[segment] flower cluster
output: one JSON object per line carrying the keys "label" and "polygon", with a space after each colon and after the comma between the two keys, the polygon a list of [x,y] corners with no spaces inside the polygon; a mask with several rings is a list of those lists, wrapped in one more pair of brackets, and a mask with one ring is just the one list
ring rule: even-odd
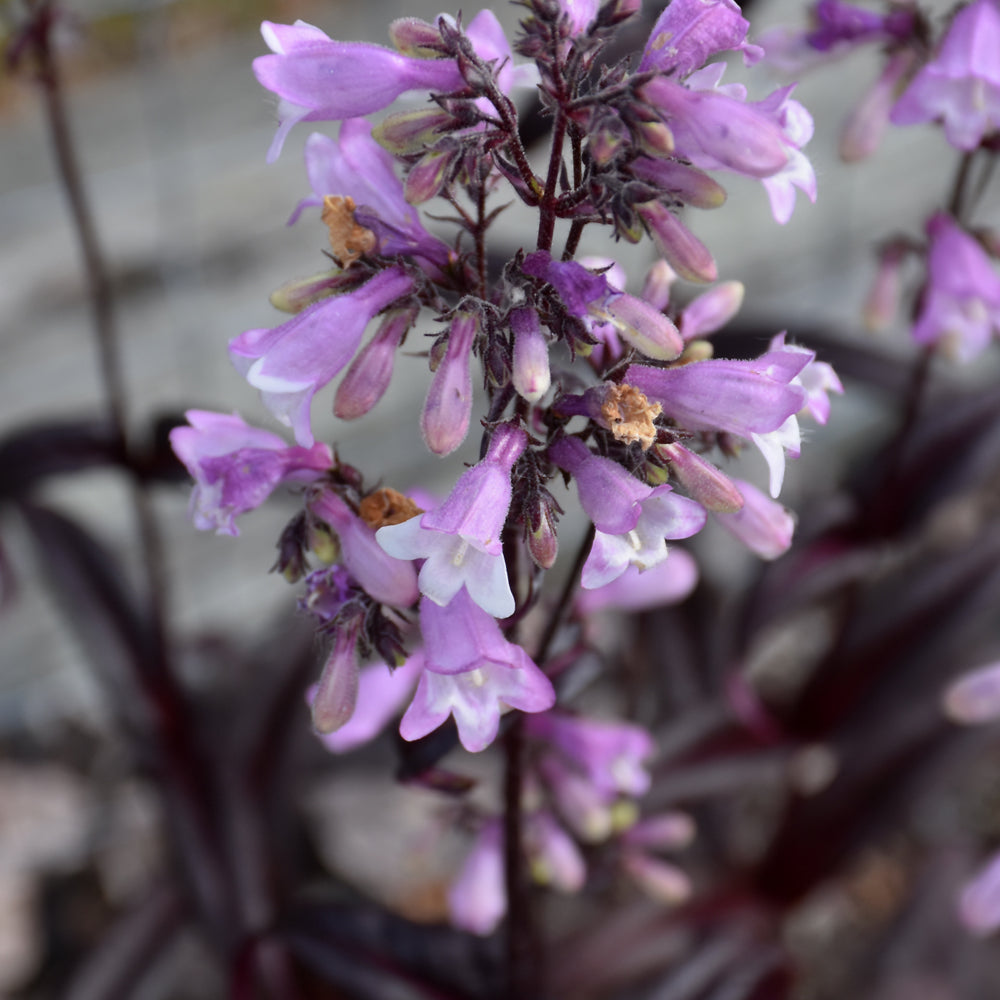
{"label": "flower cluster", "polygon": [[[313,726],[337,752],[370,738],[401,711],[400,736],[416,741],[453,718],[463,747],[475,753],[491,745],[510,709],[530,715],[526,736],[539,746],[532,773],[538,801],[529,822],[535,853],[565,887],[579,886],[583,870],[563,823],[584,840],[607,837],[617,797],[641,795],[647,783],[637,763],[653,751],[650,736],[632,725],[586,723],[555,708],[551,643],[568,602],[551,598],[542,582],[559,554],[557,481],[569,484],[589,522],[579,584],[600,604],[636,607],[693,587],[694,562],[667,544],[699,533],[711,513],[764,558],[779,556],[791,543],[791,516],[778,502],[787,457],[800,453],[799,417],[828,418],[827,392],[841,389],[833,370],[779,335],[756,360],[717,360],[707,339],[740,309],[741,284],[723,282],[676,308],[673,281],[714,282],[718,272],[712,254],[680,218],[680,210],[717,208],[727,196],[715,174],[734,173],[762,181],[779,224],[792,216],[796,189],[815,199],[815,176],[802,150],[812,132],[811,118],[786,86],[754,103],[739,84],[722,84],[721,52],[740,51],[748,65],[761,55],[734,0],[675,0],[659,15],[639,59],[607,67],[600,61],[619,28],[638,11],[635,0],[530,0],[514,49],[489,10],[469,21],[400,19],[389,28],[394,48],[332,40],[312,25],[263,25],[270,52],[253,63],[257,79],[279,99],[275,158],[297,122],[340,122],[335,137],[315,133],[305,142],[306,169],[312,193],[299,202],[292,219],[317,215],[329,234],[331,268],[278,289],[271,302],[293,315],[274,328],[249,330],[230,342],[230,357],[276,419],[292,430],[295,447],[230,417],[193,412],[172,443],[196,481],[195,523],[235,534],[234,517],[256,507],[281,483],[300,483],[303,507],[280,538],[278,566],[289,580],[306,582],[301,605],[332,638],[332,649],[311,697]],[[418,323],[434,323],[426,354],[430,375],[419,425],[430,453],[449,456],[471,432],[477,394],[484,396],[480,458],[440,500],[365,485],[363,474],[314,441],[312,398],[343,372],[332,405],[340,419],[360,418],[378,404],[390,384],[396,353]],[[576,259],[582,234],[604,226],[615,241],[651,237],[660,257],[635,295],[614,259]],[[622,856],[625,869],[675,899],[684,895],[683,879],[647,851],[685,838],[638,827]],[[487,254],[487,233],[511,196],[536,211],[538,234],[500,266]],[[515,96],[534,89],[552,122],[548,169],[538,175],[525,148]],[[758,447],[769,469],[769,496],[725,474],[708,455],[735,455],[744,441]],[[496,879],[501,828],[487,821],[465,879]],[[428,98],[371,124],[364,117],[415,91]],[[488,929],[502,910],[498,903],[489,913],[457,918],[469,927]],[[420,208],[434,198],[451,213],[451,231]]]}
{"label": "flower cluster", "polygon": [[[966,157],[963,179],[975,153],[994,159],[1000,152],[1000,1],[978,0],[955,9],[937,41],[932,41],[931,19],[915,5],[886,4],[883,15],[836,0],[820,0],[812,9],[813,24],[807,29],[776,29],[761,38],[769,60],[782,68],[801,68],[809,63],[834,58],[860,46],[878,44],[886,57],[882,73],[848,119],[841,140],[841,154],[847,162],[862,159],[875,151],[887,127],[939,124],[948,143]],[[887,325],[896,313],[901,290],[901,269],[908,258],[916,257],[924,264],[926,276],[912,329],[914,341],[963,362],[976,358],[1000,332],[1000,274],[996,268],[997,239],[971,223],[972,199],[959,190],[949,200],[948,209],[935,212],[926,220],[926,243],[903,235],[884,241],[879,270],[865,310],[865,319],[873,329]]]}

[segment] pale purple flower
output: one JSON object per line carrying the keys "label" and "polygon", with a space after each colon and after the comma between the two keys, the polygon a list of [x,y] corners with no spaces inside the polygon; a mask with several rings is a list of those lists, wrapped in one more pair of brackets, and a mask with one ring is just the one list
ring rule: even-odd
{"label": "pale purple flower", "polygon": [[593,454],[578,438],[564,437],[553,444],[549,450],[550,459],[571,474],[576,482],[581,505],[598,530],[611,534],[621,534],[634,530],[642,512],[641,503],[653,495],[653,488],[630,474],[622,466],[610,459]]}
{"label": "pale purple flower", "polygon": [[944,352],[964,361],[971,360],[984,350],[993,335],[1000,333],[1000,277],[990,258],[976,240],[960,228],[947,214],[938,212],[926,224],[930,242],[928,257],[928,282],[923,294],[913,336],[918,343],[938,345]]}
{"label": "pale purple flower", "polygon": [[970,151],[978,147],[984,137],[1000,127],[1000,4],[995,0],[976,0],[956,14],[935,58],[921,69],[892,109],[891,121],[899,126],[942,120],[947,140],[958,149]]}
{"label": "pale purple flower", "polygon": [[268,162],[276,159],[292,126],[300,121],[337,120],[364,116],[384,108],[406,91],[423,89],[445,92],[460,88],[464,82],[454,60],[413,58],[375,44],[332,40],[321,30],[301,20],[290,26],[264,21],[260,30],[272,53],[255,59],[252,67],[259,82],[279,97],[278,114],[279,128],[268,154]]}
{"label": "pale purple flower", "polygon": [[185,414],[191,426],[174,428],[169,435],[172,448],[195,481],[190,503],[190,512],[195,525],[200,530],[215,529],[218,534],[239,535],[234,518],[260,506],[281,483],[286,482],[309,483],[319,478],[332,466],[332,456],[328,445],[317,443],[310,448],[290,447],[279,435],[249,426],[238,415],[191,410]]}
{"label": "pale purple flower", "polygon": [[638,72],[656,71],[682,78],[703,66],[710,57],[724,51],[737,50],[742,51],[747,65],[757,61],[764,53],[759,47],[745,42],[750,23],[744,19],[737,4],[732,0],[672,0],[660,15],[654,25],[640,60]]}
{"label": "pale purple flower", "polygon": [[656,368],[634,364],[626,370],[624,381],[643,392],[650,401],[659,402],[665,414],[690,430],[722,430],[748,438],[755,433],[762,434],[777,430],[805,404],[806,394],[802,387],[791,383],[811,359],[812,353],[784,348],[749,361],[709,359],[671,368]]}
{"label": "pale purple flower", "polygon": [[329,490],[321,490],[311,497],[309,505],[314,514],[329,525],[337,534],[340,544],[342,563],[369,595],[377,601],[401,608],[411,606],[418,598],[417,575],[411,562],[395,558],[379,545],[372,530],[350,507],[341,497]]}
{"label": "pale purple flower", "polygon": [[692,500],[676,495],[667,483],[653,488],[649,497],[641,501],[641,513],[634,527],[625,533],[613,534],[597,530],[592,548],[582,571],[581,584],[584,589],[592,589],[604,586],[621,576],[630,565],[644,571],[663,562],[668,556],[667,539],[687,538],[699,532],[704,526],[707,516],[704,508]]}
{"label": "pale purple flower", "polygon": [[655,744],[650,734],[639,725],[598,720],[552,711],[525,719],[525,730],[532,737],[558,750],[562,757],[587,778],[599,795],[607,802],[621,795],[642,796],[650,787],[650,777],[643,765],[655,752]]}
{"label": "pale purple flower", "polygon": [[421,258],[439,269],[446,269],[453,255],[444,243],[428,233],[421,223],[417,211],[405,200],[402,181],[396,175],[393,157],[372,138],[370,123],[364,119],[350,118],[342,123],[336,140],[319,133],[313,133],[306,142],[305,157],[307,173],[314,195],[300,201],[289,222],[294,223],[304,208],[322,206],[325,195],[337,195],[352,198],[356,204],[355,217],[356,222],[376,234],[379,252],[388,256],[399,254]]}
{"label": "pale purple flower", "polygon": [[619,576],[610,583],[594,589],[583,589],[577,594],[574,604],[579,614],[585,619],[604,609],[639,611],[680,603],[694,590],[698,580],[698,564],[687,551],[675,548],[669,558],[647,570],[641,571],[631,565]]}
{"label": "pale purple flower", "polygon": [[761,180],[769,198],[773,218],[780,224],[787,224],[793,213],[797,189],[802,191],[814,204],[817,196],[817,186],[815,172],[809,160],[800,150],[812,139],[814,128],[812,117],[802,104],[790,98],[794,84],[778,90],[753,106],[772,119],[781,129],[788,159],[786,164],[781,170]]}
{"label": "pale purple flower", "polygon": [[230,341],[229,350],[233,363],[251,385],[260,390],[264,403],[277,419],[292,428],[297,442],[304,447],[312,445],[314,438],[310,422],[311,398],[349,363],[359,347],[366,326],[375,315],[412,291],[415,283],[401,267],[392,267],[377,274],[355,290],[319,301],[276,328],[249,330]]}
{"label": "pale purple flower", "polygon": [[495,431],[485,459],[464,473],[445,502],[435,509],[399,524],[382,527],[377,534],[378,543],[389,553],[400,559],[425,559],[418,578],[421,592],[439,605],[448,605],[464,585],[471,597],[481,608],[498,618],[509,617],[515,609],[502,550],[502,533],[511,500],[511,470],[526,446],[527,437],[524,431],[510,425],[502,425]]}
{"label": "pale purple flower", "polygon": [[550,682],[520,646],[505,640],[495,619],[473,602],[463,590],[444,608],[426,598],[421,602],[420,619],[424,642],[425,668],[420,677],[415,695],[400,724],[400,733],[406,741],[418,739],[440,726],[450,715],[454,716],[462,745],[471,752],[482,751],[496,738],[501,714],[508,707],[531,713],[548,710],[555,701],[555,693]]}
{"label": "pale purple flower", "polygon": [[[418,651],[410,656],[403,664],[391,671],[385,663],[375,663],[361,669],[358,678],[356,705],[351,719],[334,732],[322,736],[323,745],[333,753],[343,753],[369,742],[377,736],[410,699],[424,664],[423,652]],[[315,696],[314,689],[309,696],[310,704]]]}
{"label": "pale purple flower", "polygon": [[744,499],[743,507],[736,512],[716,514],[718,521],[752,551],[765,560],[773,560],[787,551],[791,544],[795,523],[793,515],[783,506],[746,481],[737,479],[733,481],[739,489]]}
{"label": "pale purple flower", "polygon": [[445,355],[434,373],[421,417],[421,428],[425,442],[433,453],[446,456],[459,447],[467,435],[471,414],[472,401],[471,354],[478,327],[477,316],[469,313],[459,313],[451,323]]}
{"label": "pale purple flower", "polygon": [[493,932],[508,909],[504,876],[503,831],[499,819],[491,819],[484,824],[456,879],[449,888],[448,901],[451,920],[456,927],[474,934],[486,936]]}

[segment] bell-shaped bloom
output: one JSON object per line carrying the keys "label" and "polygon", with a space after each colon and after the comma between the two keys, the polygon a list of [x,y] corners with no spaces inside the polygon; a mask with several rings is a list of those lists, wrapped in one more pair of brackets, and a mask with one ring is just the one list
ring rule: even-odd
{"label": "bell-shaped bloom", "polygon": [[[323,745],[333,753],[343,753],[369,742],[379,735],[410,699],[424,664],[422,651],[412,655],[400,666],[392,670],[384,663],[375,663],[361,669],[358,678],[355,709],[350,719],[338,729],[322,736]],[[310,703],[315,697],[315,688],[310,694]]]}
{"label": "bell-shaped bloom", "polygon": [[260,390],[264,403],[277,419],[291,427],[299,444],[308,448],[314,440],[310,419],[312,397],[349,363],[359,347],[366,326],[375,315],[413,290],[413,281],[401,267],[391,267],[377,274],[355,290],[316,303],[276,328],[249,330],[230,341],[229,349],[232,362],[252,386]]}
{"label": "bell-shaped bloom", "polygon": [[527,437],[524,430],[505,424],[495,430],[485,459],[463,474],[444,503],[435,509],[399,524],[382,527],[377,534],[378,543],[389,553],[399,559],[425,559],[418,578],[421,592],[440,606],[448,605],[464,586],[474,602],[491,615],[500,618],[509,617],[515,611],[515,602],[508,580],[502,548],[502,534],[512,496],[511,469],[526,447]]}
{"label": "bell-shaped bloom", "polygon": [[448,890],[448,902],[451,921],[459,929],[485,937],[493,932],[506,912],[507,904],[502,825],[498,819],[491,819],[484,824],[456,879]]}
{"label": "bell-shaped bloom", "polygon": [[937,213],[928,222],[927,229],[930,239],[928,259],[928,281],[922,297],[918,318],[913,330],[913,337],[918,343],[938,345],[944,352],[964,361],[969,361],[983,351],[994,334],[1000,334],[1000,277],[990,258],[976,240],[965,232],[946,213]]}
{"label": "bell-shaped bloom", "polygon": [[899,126],[942,120],[947,140],[956,148],[967,151],[977,148],[985,136],[1000,128],[1000,4],[995,0],[976,0],[956,14],[935,58],[921,69],[892,109],[891,121]]}
{"label": "bell-shaped bloom", "polygon": [[279,435],[247,425],[238,415],[192,410],[185,413],[190,426],[174,428],[169,435],[172,448],[195,481],[190,503],[190,512],[195,526],[201,530],[215,529],[218,534],[239,535],[234,518],[259,507],[282,482],[309,483],[319,478],[333,465],[329,446],[318,443],[309,448],[289,447]]}
{"label": "bell-shaped bloom", "polygon": [[532,713],[548,710],[556,699],[551,683],[520,646],[505,639],[495,619],[473,602],[463,590],[444,608],[426,598],[421,603],[420,618],[424,644],[425,670],[421,675],[413,701],[401,720],[400,732],[405,740],[415,740],[434,730],[453,714],[463,747],[472,752],[482,751],[496,738],[501,714],[509,707]]}
{"label": "bell-shaped bloom", "polygon": [[433,453],[446,456],[459,447],[467,435],[471,414],[472,401],[471,354],[478,326],[477,316],[469,313],[459,313],[451,324],[446,352],[433,376],[421,417],[421,428],[425,441]]}
{"label": "bell-shaped bloom", "polygon": [[744,499],[743,508],[734,512],[716,514],[719,523],[762,559],[771,560],[778,558],[790,548],[795,525],[794,517],[784,506],[767,496],[750,483],[737,479],[733,481],[739,489]]}
{"label": "bell-shaped bloom", "polygon": [[666,539],[688,538],[704,528],[707,516],[705,509],[694,501],[674,494],[670,485],[664,484],[653,489],[649,497],[641,501],[641,513],[633,529],[620,534],[611,534],[598,530],[581,576],[581,586],[586,589],[601,587],[620,577],[630,565],[640,570],[646,570],[663,562],[668,554]]}
{"label": "bell-shaped bloom", "polygon": [[573,476],[583,509],[599,531],[614,534],[626,533],[634,529],[642,513],[641,503],[653,495],[653,488],[639,480],[613,460],[593,454],[578,438],[566,437],[555,442],[549,449],[550,459]]}
{"label": "bell-shaped bloom", "polygon": [[417,575],[411,562],[395,558],[379,545],[372,530],[348,505],[341,497],[329,490],[321,490],[310,499],[310,508],[314,515],[326,523],[336,532],[340,542],[341,562],[370,596],[380,602],[402,608],[411,606],[418,598]]}
{"label": "bell-shaped bloom", "polygon": [[402,181],[396,175],[393,156],[379,145],[372,136],[370,123],[364,119],[352,118],[342,122],[337,139],[314,132],[306,142],[305,153],[306,169],[313,195],[300,201],[289,222],[294,222],[304,208],[322,206],[324,197],[334,195],[352,198],[357,207],[354,216],[357,223],[376,234],[379,252],[385,256],[402,255],[418,257],[439,269],[447,268],[452,255],[445,244],[428,233],[421,223],[416,209],[405,200]]}
{"label": "bell-shaped bloom", "polygon": [[532,738],[546,743],[557,750],[575,768],[587,777],[597,792],[608,801],[622,794],[635,797],[645,794],[650,785],[650,777],[643,764],[655,751],[655,743],[646,729],[634,724],[596,720],[553,711],[525,719],[525,730]]}
{"label": "bell-shaped bloom", "polygon": [[656,71],[680,79],[701,68],[712,56],[724,51],[739,50],[743,52],[745,61],[748,65],[758,60],[763,54],[763,50],[745,41],[750,23],[742,17],[739,6],[732,0],[672,0],[656,20],[640,60],[638,72]]}
{"label": "bell-shaped bloom", "polygon": [[260,28],[272,54],[255,58],[253,68],[258,81],[280,98],[278,109],[279,128],[268,155],[268,162],[276,159],[292,126],[300,121],[337,120],[364,116],[386,107],[402,94],[412,90],[451,91],[464,85],[461,74],[454,60],[413,58],[375,44],[333,41],[321,30],[300,20],[289,26],[265,21]]}
{"label": "bell-shaped bloom", "polygon": [[769,352],[752,361],[708,359],[672,368],[656,368],[634,364],[626,370],[624,381],[642,391],[649,399],[660,403],[665,414],[689,430],[726,431],[748,438],[754,433],[765,433],[776,430],[805,405],[806,394],[803,388],[791,383],[813,357],[812,353],[786,348]]}
{"label": "bell-shaped bloom", "polygon": [[697,563],[687,551],[676,548],[671,551],[669,558],[644,572],[631,565],[619,576],[609,583],[595,589],[582,589],[575,598],[574,605],[581,617],[586,619],[602,610],[642,611],[679,603],[689,596],[697,584],[699,573]]}

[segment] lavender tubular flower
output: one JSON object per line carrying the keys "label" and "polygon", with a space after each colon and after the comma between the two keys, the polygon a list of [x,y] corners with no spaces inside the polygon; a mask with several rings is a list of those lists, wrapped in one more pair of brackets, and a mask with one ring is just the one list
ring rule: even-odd
{"label": "lavender tubular flower", "polygon": [[956,14],[935,58],[920,70],[893,108],[889,118],[896,125],[908,125],[942,119],[947,140],[958,149],[968,151],[976,148],[986,135],[1000,128],[1000,5],[994,0],[977,0]]}
{"label": "lavender tubular flower", "polygon": [[253,68],[258,81],[281,99],[278,110],[279,128],[268,155],[268,162],[276,159],[292,126],[302,120],[338,120],[363,116],[386,107],[404,92],[419,89],[451,90],[462,86],[461,74],[453,61],[445,59],[416,59],[370,43],[348,43],[331,40],[323,31],[298,20],[293,26],[263,22],[262,34],[272,53],[255,59]]}
{"label": "lavender tubular flower", "polygon": [[497,428],[484,461],[464,473],[445,502],[437,509],[399,524],[381,528],[377,534],[378,543],[390,554],[401,559],[425,558],[419,577],[420,592],[440,605],[448,605],[464,586],[474,601],[484,610],[498,618],[507,618],[516,610],[503,556],[501,537],[511,500],[511,469],[526,446],[525,432],[508,424]]}
{"label": "lavender tubular flower", "polygon": [[275,434],[248,426],[239,416],[192,409],[185,414],[191,426],[174,428],[170,434],[171,446],[196,483],[191,496],[190,509],[195,526],[202,530],[215,529],[218,534],[239,535],[234,518],[260,506],[281,483],[289,481],[307,483],[320,477],[333,464],[329,446],[318,443],[309,448],[290,447]]}
{"label": "lavender tubular flower", "polygon": [[504,639],[495,619],[473,602],[467,593],[461,592],[444,608],[426,598],[421,603],[421,629],[424,636],[425,669],[420,678],[415,695],[400,724],[400,734],[407,740],[415,740],[439,727],[450,715],[454,716],[463,746],[472,753],[484,750],[496,737],[501,713],[508,707],[531,713],[548,710],[555,701],[555,693],[550,682],[520,646]]}
{"label": "lavender tubular flower", "polygon": [[230,341],[230,355],[235,366],[262,395],[263,402],[279,420],[292,428],[297,442],[306,448],[314,442],[309,413],[313,395],[345,367],[357,351],[368,322],[378,313],[413,290],[413,280],[399,267],[393,267],[379,273],[355,290],[317,303],[276,328],[251,330]]}

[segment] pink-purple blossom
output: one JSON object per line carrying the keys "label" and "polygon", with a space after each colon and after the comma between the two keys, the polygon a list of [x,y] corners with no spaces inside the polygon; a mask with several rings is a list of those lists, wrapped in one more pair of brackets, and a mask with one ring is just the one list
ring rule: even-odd
{"label": "pink-purple blossom", "polygon": [[249,330],[230,341],[229,350],[233,363],[251,385],[260,390],[263,402],[277,419],[292,428],[297,442],[304,447],[312,445],[314,438],[310,418],[312,397],[345,367],[356,353],[367,325],[376,314],[412,292],[414,280],[399,266],[383,270],[353,291],[322,300],[275,328]]}
{"label": "pink-purple blossom", "polygon": [[190,409],[186,414],[190,426],[174,428],[170,434],[171,447],[195,481],[190,502],[190,510],[195,526],[202,530],[215,529],[218,534],[239,535],[235,517],[259,507],[282,482],[309,483],[321,477],[332,465],[332,456],[328,445],[317,443],[308,448],[289,446],[276,434],[249,426],[237,415]]}

